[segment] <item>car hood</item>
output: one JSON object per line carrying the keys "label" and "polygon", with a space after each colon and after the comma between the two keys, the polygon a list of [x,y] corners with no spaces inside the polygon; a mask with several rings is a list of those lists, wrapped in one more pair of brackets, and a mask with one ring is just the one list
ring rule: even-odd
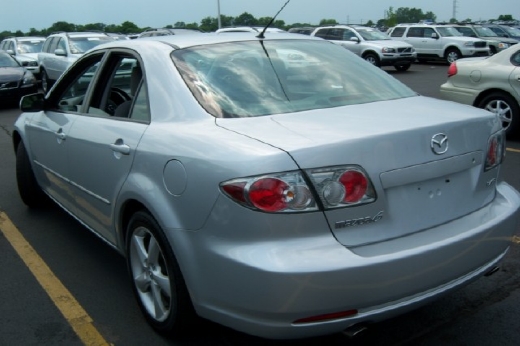
{"label": "car hood", "polygon": [[[489,137],[492,132],[500,130],[500,124],[492,113],[473,107],[425,97],[417,96],[403,99],[247,119],[217,119],[218,125],[286,152],[302,170],[349,164],[359,165],[367,172],[378,196],[374,203],[352,208],[342,208],[325,211],[326,219],[335,238],[345,246],[356,246],[400,237],[420,229],[427,229],[462,216],[480,208],[493,198],[493,193],[481,179],[480,174]],[[433,137],[439,134],[447,135],[449,145],[446,153],[436,154],[432,148]],[[371,222],[359,227],[342,227],[354,220],[367,220],[378,220],[378,226]],[[436,203],[432,203],[431,193],[441,194]],[[381,232],[381,223],[385,223],[386,232]],[[384,220],[379,221],[380,215],[385,215]]]}
{"label": "car hood", "polygon": [[0,83],[3,82],[17,81],[21,79],[23,77],[24,73],[25,72],[23,68],[19,67],[0,67]]}
{"label": "car hood", "polygon": [[28,53],[24,54],[20,54],[15,57],[20,61],[37,61],[38,59],[37,53]]}

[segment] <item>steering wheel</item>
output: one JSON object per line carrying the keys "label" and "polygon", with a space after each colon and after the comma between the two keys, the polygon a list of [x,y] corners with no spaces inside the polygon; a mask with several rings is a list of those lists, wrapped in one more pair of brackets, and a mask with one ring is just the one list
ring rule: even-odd
{"label": "steering wheel", "polygon": [[106,112],[111,115],[114,115],[117,107],[124,102],[129,101],[132,99],[126,92],[121,89],[116,87],[112,87],[110,92],[110,96],[108,102],[107,100]]}

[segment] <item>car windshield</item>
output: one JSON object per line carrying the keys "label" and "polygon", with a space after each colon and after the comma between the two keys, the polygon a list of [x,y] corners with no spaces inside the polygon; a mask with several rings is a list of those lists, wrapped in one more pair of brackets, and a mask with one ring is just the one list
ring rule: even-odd
{"label": "car windshield", "polygon": [[437,30],[441,36],[446,37],[459,36],[463,36],[458,30],[452,27],[436,27]]}
{"label": "car windshield", "polygon": [[13,67],[18,67],[20,66],[17,61],[7,54],[0,54],[0,68]]}
{"label": "car windshield", "polygon": [[519,29],[512,27],[506,26],[502,26],[502,27],[509,35],[513,36],[520,37],[520,29]]}
{"label": "car windshield", "polygon": [[102,37],[77,37],[71,38],[70,47],[71,53],[76,54],[82,54],[94,47],[100,44],[108,42],[114,39],[110,37],[106,37],[100,36]]}
{"label": "car windshield", "polygon": [[250,117],[360,104],[416,96],[414,92],[382,70],[373,66],[347,50],[330,42],[318,40],[273,40],[267,41],[236,42],[194,47],[172,52],[172,58],[188,86],[198,101],[208,112],[216,117]]}
{"label": "car windshield", "polygon": [[484,37],[498,37],[498,36],[495,32],[490,29],[486,27],[474,27],[475,31],[477,32],[479,36]]}
{"label": "car windshield", "polygon": [[376,29],[368,28],[356,28],[357,32],[362,36],[364,40],[368,41],[383,40],[390,40],[391,38],[386,34]]}
{"label": "car windshield", "polygon": [[30,41],[19,41],[17,46],[18,52],[18,53],[22,54],[31,53],[37,53],[41,51],[43,46],[44,40],[32,40]]}

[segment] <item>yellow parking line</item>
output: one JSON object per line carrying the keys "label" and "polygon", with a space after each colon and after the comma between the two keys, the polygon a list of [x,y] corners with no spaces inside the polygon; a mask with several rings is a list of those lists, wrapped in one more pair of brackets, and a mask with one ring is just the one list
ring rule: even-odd
{"label": "yellow parking line", "polygon": [[519,149],[507,148],[506,147],[506,151],[514,152],[519,153],[520,153],[520,150]]}
{"label": "yellow parking line", "polygon": [[0,212],[0,230],[46,292],[79,337],[84,345],[110,345],[102,336],[94,326],[91,318],[74,297],[66,288],[54,274],[34,249],[25,239],[13,224],[4,212]]}

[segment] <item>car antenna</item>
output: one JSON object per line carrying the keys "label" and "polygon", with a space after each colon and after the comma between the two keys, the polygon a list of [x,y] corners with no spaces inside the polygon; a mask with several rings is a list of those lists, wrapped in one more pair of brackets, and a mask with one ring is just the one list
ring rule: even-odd
{"label": "car antenna", "polygon": [[260,33],[260,34],[255,37],[262,39],[265,38],[264,34],[267,29],[273,22],[278,15],[286,6],[290,1],[291,0],[287,0],[285,4],[282,7],[276,14],[274,17],[273,16],[269,22]]}

